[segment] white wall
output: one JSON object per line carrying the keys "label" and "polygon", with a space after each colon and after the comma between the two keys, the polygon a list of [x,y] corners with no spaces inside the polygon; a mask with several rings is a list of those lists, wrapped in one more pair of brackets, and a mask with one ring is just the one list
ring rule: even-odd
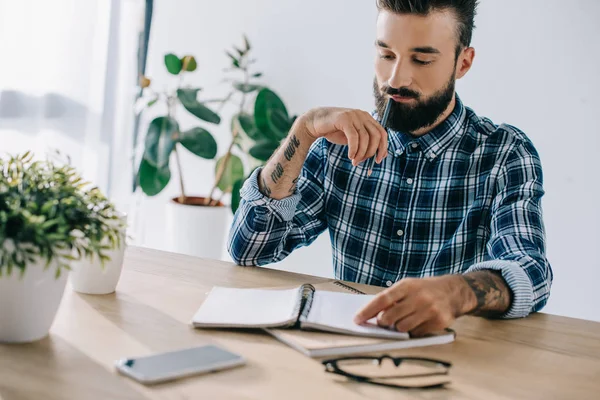
{"label": "white wall", "polygon": [[[524,130],[534,142],[542,158],[547,194],[543,203],[548,237],[548,254],[556,275],[547,312],[600,320],[600,303],[592,293],[600,279],[600,263],[595,252],[600,242],[598,200],[600,193],[596,161],[600,155],[600,124],[596,115],[600,107],[600,59],[597,42],[600,37],[600,27],[594,23],[595,16],[600,15],[600,2],[593,0],[563,1],[555,0],[484,0],[480,7],[473,43],[477,52],[473,69],[458,85],[458,91],[466,104],[497,122],[508,122]],[[371,109],[373,103],[371,91],[374,35],[376,12],[373,1],[323,0],[232,0],[225,2],[202,0],[157,0],[148,71],[157,83],[167,77],[162,66],[162,57],[165,52],[192,53],[198,58],[200,71],[193,82],[213,93],[222,89],[217,84],[222,77],[221,70],[227,63],[223,50],[234,43],[240,43],[241,33],[247,33],[256,49],[257,64],[265,74],[264,81],[280,93],[293,113],[300,113],[314,106],[331,105]],[[311,247],[299,250],[277,267],[326,276],[331,276],[331,254],[328,237],[325,233]],[[141,238],[147,246],[164,248],[163,206],[166,199],[178,191],[172,183],[162,195],[142,201],[146,235]],[[211,163],[185,156],[184,166],[190,191],[206,194],[212,182]],[[223,150],[228,143],[228,131],[225,126],[213,130]]]}

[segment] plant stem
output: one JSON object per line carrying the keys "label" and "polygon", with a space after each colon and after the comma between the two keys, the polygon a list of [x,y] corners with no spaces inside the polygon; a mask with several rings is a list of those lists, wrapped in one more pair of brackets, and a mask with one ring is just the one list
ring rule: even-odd
{"label": "plant stem", "polygon": [[235,143],[235,139],[238,133],[237,127],[234,123],[233,136],[233,140],[232,140],[220,166],[216,173],[215,182],[211,190],[209,196],[205,200],[205,205],[210,205],[213,199],[212,198],[213,194],[219,183],[223,175],[228,163],[231,156],[231,151]]}
{"label": "plant stem", "polygon": [[179,154],[177,150],[177,143],[174,147],[174,151],[178,168],[179,176],[180,190],[181,190],[180,194],[179,199],[180,204],[185,204],[186,200],[186,198],[184,184],[182,173],[182,169]]}

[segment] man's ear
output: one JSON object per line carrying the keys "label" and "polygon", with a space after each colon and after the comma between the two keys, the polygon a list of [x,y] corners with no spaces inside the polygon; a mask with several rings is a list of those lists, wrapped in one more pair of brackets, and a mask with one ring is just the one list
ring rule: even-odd
{"label": "man's ear", "polygon": [[472,65],[475,55],[475,49],[472,47],[467,47],[462,50],[458,58],[455,78],[460,79],[468,72]]}

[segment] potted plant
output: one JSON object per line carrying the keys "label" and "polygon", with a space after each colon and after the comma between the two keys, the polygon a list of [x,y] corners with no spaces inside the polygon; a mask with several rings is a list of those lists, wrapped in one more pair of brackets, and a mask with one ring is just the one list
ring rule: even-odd
{"label": "potted plant", "polygon": [[98,188],[89,186],[70,165],[48,160],[35,162],[31,153],[0,159],[0,342],[30,342],[46,336],[54,319],[63,294],[69,270],[73,262],[84,257],[95,257],[104,262],[110,260],[106,252],[120,246],[124,226],[119,214]]}
{"label": "potted plant", "polygon": [[[289,117],[286,107],[275,93],[257,82],[263,73],[251,71],[251,65],[256,61],[250,58],[251,45],[244,36],[244,46],[227,53],[232,65],[225,71],[237,74],[224,80],[232,84],[229,93],[223,98],[202,100],[197,97],[201,89],[182,86],[183,75],[196,70],[197,64],[193,56],[178,57],[168,53],[164,59],[166,68],[171,74],[179,76],[178,86],[169,92],[155,93],[150,87],[150,80],[143,76],[141,80],[142,85],[149,93],[143,97],[150,100],[149,107],[162,100],[167,104],[167,115],[157,117],[150,123],[138,172],[138,183],[146,195],[153,196],[161,192],[171,179],[170,160],[173,153],[179,181],[180,194],[169,202],[167,209],[167,238],[172,251],[210,258],[221,258],[227,227],[227,208],[235,212],[239,203],[239,190],[248,173],[268,159],[286,136],[294,120]],[[213,137],[205,128],[200,126],[181,132],[175,116],[175,109],[182,107],[206,123],[219,124],[222,118],[217,114],[227,105],[235,105],[235,112],[230,121],[231,141],[226,151],[216,161],[214,168],[214,182],[210,191],[206,196],[189,196],[185,191],[184,179],[178,152],[182,147],[205,159],[215,159],[218,151],[216,142]],[[230,207],[225,206],[223,199],[231,193]],[[208,107],[212,104],[219,106],[216,112]]]}

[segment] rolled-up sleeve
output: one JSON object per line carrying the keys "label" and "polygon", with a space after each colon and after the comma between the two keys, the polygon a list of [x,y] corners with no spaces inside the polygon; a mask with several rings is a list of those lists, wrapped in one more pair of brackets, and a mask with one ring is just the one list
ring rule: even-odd
{"label": "rolled-up sleeve", "polygon": [[502,316],[506,318],[517,318],[524,317],[543,308],[549,296],[553,276],[551,267],[546,257],[545,242],[545,231],[542,215],[541,199],[544,194],[541,162],[535,149],[530,142],[524,141],[515,148],[498,174],[497,185],[497,194],[492,203],[491,216],[490,238],[487,244],[488,259],[474,265],[465,272],[481,270],[495,270],[500,272],[513,294],[511,308]]}
{"label": "rolled-up sleeve", "polygon": [[240,205],[234,216],[233,223],[229,233],[227,248],[230,255],[236,264],[247,266],[258,266],[280,261],[289,255],[296,248],[309,245],[327,228],[324,207],[323,181],[325,164],[325,141],[321,139],[314,142],[309,151],[297,183],[297,190],[288,197],[278,200],[270,198],[259,192],[258,177],[262,168],[256,169],[245,182],[242,188]]}

